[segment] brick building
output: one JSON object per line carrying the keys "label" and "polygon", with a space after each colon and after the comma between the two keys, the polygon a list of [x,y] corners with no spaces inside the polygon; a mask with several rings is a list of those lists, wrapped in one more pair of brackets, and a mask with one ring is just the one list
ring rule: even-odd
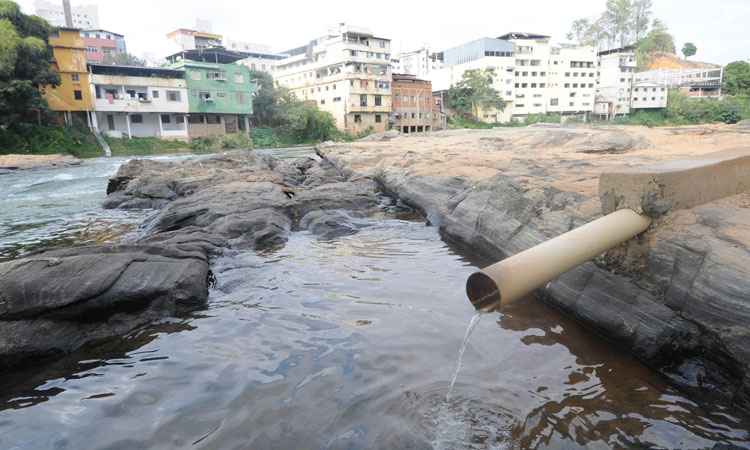
{"label": "brick building", "polygon": [[437,106],[432,94],[432,85],[430,81],[420,79],[413,75],[405,74],[393,74],[392,89],[392,102],[391,127],[405,134],[410,133],[420,133],[442,128],[442,112]]}

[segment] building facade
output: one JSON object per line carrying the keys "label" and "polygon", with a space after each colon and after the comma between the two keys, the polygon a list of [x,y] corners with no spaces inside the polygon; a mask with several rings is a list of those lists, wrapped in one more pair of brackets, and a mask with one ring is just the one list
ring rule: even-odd
{"label": "building facade", "polygon": [[189,139],[187,118],[189,111],[188,92],[184,71],[170,69],[90,64],[91,91],[94,101],[93,128],[111,137],[156,137],[164,139],[172,139],[185,140]]}
{"label": "building facade", "polygon": [[323,36],[312,40],[309,44],[281,53],[286,56],[278,62],[273,73],[275,81],[280,85],[289,88],[299,100],[315,102],[321,110],[331,112],[339,129],[353,133],[357,133],[370,129],[380,133],[387,128],[391,105],[390,39],[375,36],[371,30],[340,24]]}
{"label": "building facade", "polygon": [[718,67],[687,69],[669,69],[651,70],[637,73],[635,77],[635,81],[641,83],[650,83],[665,86],[670,89],[678,89],[683,93],[691,97],[720,97],[723,78],[723,67]]}
{"label": "building facade", "polygon": [[393,74],[392,80],[392,112],[390,116],[390,127],[406,134],[427,132],[443,128],[443,114],[433,98],[431,81],[420,79],[413,75],[407,74]]}
{"label": "building facade", "polygon": [[81,33],[86,49],[86,56],[88,61],[92,63],[101,63],[108,57],[112,57],[118,54],[122,54],[127,53],[127,50],[124,36],[120,34],[104,30],[96,29],[81,30]]}
{"label": "building facade", "polygon": [[[67,27],[62,1],[35,0],[35,6],[36,15],[44,19],[52,25],[59,27]],[[94,29],[99,27],[98,6],[94,5],[81,5],[71,8],[72,18],[72,27],[83,29]]]}
{"label": "building facade", "polygon": [[53,68],[60,75],[60,84],[56,86],[46,86],[42,88],[42,92],[51,110],[59,113],[66,124],[71,124],[74,116],[90,124],[90,118],[88,113],[93,107],[89,83],[89,74],[87,69],[86,52],[84,42],[79,29],[71,28],[59,28],[50,34],[49,43],[53,50]]}
{"label": "building facade", "polygon": [[191,29],[180,28],[167,34],[167,38],[177,47],[177,50],[187,51],[188,50],[205,49],[222,46],[223,36],[219,34]]}
{"label": "building facade", "polygon": [[170,68],[184,71],[186,84],[189,111],[188,120],[188,133],[191,138],[237,133],[249,133],[249,117],[253,112],[252,97],[257,87],[250,76],[250,71],[246,66],[235,63],[240,60],[236,53],[217,48],[198,52],[184,52],[170,57],[171,64]]}
{"label": "building facade", "polygon": [[508,122],[512,116],[512,104],[514,99],[515,67],[514,45],[504,40],[489,38],[482,38],[444,51],[442,68],[433,71],[429,78],[432,82],[433,90],[437,92],[444,92],[461,81],[465,72],[469,70],[475,70],[492,69],[495,73],[493,80],[493,86],[505,103],[505,109],[486,108],[478,112],[480,120],[487,122]]}
{"label": "building facade", "polygon": [[443,64],[443,53],[436,53],[430,52],[429,48],[425,46],[417,50],[409,52],[401,52],[395,60],[394,73],[414,75],[419,78],[425,79],[429,77],[431,73],[442,68]]}

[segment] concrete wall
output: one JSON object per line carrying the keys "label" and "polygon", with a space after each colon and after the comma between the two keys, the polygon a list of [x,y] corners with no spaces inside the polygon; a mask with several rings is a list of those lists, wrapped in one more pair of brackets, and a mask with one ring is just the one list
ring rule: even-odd
{"label": "concrete wall", "polygon": [[[168,124],[162,123],[160,128],[160,121],[162,121],[162,113],[139,113],[142,118],[142,123],[135,123],[131,114],[130,132],[133,137],[157,137],[165,139],[177,139],[186,140],[188,137],[188,130],[184,121],[186,116],[179,114],[164,114],[170,119]],[[98,128],[101,132],[109,136],[119,138],[127,138],[128,134],[127,113],[119,112],[96,112],[96,120]],[[110,127],[109,115],[113,119],[114,130]]]}

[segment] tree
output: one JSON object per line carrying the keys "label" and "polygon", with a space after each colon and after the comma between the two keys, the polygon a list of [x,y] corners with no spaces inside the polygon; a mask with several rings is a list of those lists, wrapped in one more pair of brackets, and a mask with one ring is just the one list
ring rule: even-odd
{"label": "tree", "polygon": [[665,53],[676,54],[676,48],[673,36],[669,33],[665,24],[658,19],[654,19],[651,30],[646,37],[639,42],[637,50],[638,67],[642,68],[646,68],[649,64],[654,53]]}
{"label": "tree", "polygon": [[652,0],[634,0],[632,6],[632,34],[634,38],[634,42],[640,41],[648,32],[652,14]]}
{"label": "tree", "polygon": [[485,69],[475,69],[465,71],[460,82],[455,87],[451,87],[447,94],[447,106],[452,109],[464,115],[470,115],[478,120],[481,109],[492,108],[498,110],[504,110],[505,104],[500,95],[493,87],[495,73],[494,69],[487,68]]}
{"label": "tree", "polygon": [[29,119],[29,113],[46,109],[46,105],[38,89],[46,85],[59,85],[59,75],[53,71],[49,62],[53,55],[48,43],[51,27],[44,21],[37,17],[24,15],[16,3],[6,0],[0,0],[0,126],[16,125]]}
{"label": "tree", "polygon": [[604,23],[609,36],[613,39],[616,44],[622,47],[626,46],[630,41],[632,32],[633,14],[633,5],[631,0],[607,0],[605,11],[603,15]]}
{"label": "tree", "polygon": [[568,40],[577,42],[582,45],[587,40],[592,24],[590,20],[586,18],[582,18],[574,21],[571,26],[571,29],[566,36]]}
{"label": "tree", "polygon": [[682,52],[685,57],[685,59],[687,59],[692,56],[694,56],[697,52],[697,48],[694,43],[689,42],[685,43],[682,49]]}
{"label": "tree", "polygon": [[120,65],[129,66],[144,67],[147,65],[145,60],[138,57],[129,53],[117,52],[118,53],[104,55],[103,64],[112,65]]}
{"label": "tree", "polygon": [[743,61],[737,61],[729,64],[724,68],[724,74],[723,89],[726,94],[736,96],[750,96],[750,63]]}

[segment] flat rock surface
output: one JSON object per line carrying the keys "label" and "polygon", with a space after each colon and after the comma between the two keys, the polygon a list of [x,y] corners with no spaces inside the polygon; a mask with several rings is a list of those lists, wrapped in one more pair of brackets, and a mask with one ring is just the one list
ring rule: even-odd
{"label": "flat rock surface", "polygon": [[[619,171],[676,159],[695,159],[724,149],[750,153],[747,136],[732,126],[713,125],[662,129],[634,127],[547,126],[488,130],[457,130],[399,137],[392,140],[321,146],[318,152],[346,173],[375,176],[387,190],[396,193],[404,201],[424,210],[429,220],[440,227],[444,235],[480,253],[500,258],[526,249],[602,215],[598,191],[599,175],[608,171]],[[674,211],[659,219],[645,235],[565,274],[538,292],[539,296],[625,348],[683,388],[750,409],[750,193],[744,193],[684,210]]]}
{"label": "flat rock surface", "polygon": [[61,167],[75,165],[80,165],[82,161],[79,159],[70,155],[55,154],[53,155],[32,155],[11,154],[7,155],[0,155],[0,174],[11,171],[44,168]]}

